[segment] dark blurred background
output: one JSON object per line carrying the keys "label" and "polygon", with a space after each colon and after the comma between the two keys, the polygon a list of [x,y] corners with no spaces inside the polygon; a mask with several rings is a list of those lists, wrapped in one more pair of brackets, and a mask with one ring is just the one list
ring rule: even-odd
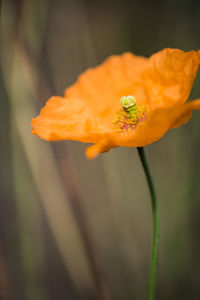
{"label": "dark blurred background", "polygon": [[[32,135],[30,123],[50,96],[63,94],[65,88],[74,82],[79,74],[87,68],[97,65],[110,55],[131,51],[139,55],[148,56],[165,47],[171,47],[187,50],[200,48],[200,0],[186,0],[119,1],[75,0],[12,0],[3,0],[1,4],[1,42],[0,87],[0,290],[0,300],[54,300],[58,299],[77,300],[91,300],[100,299],[97,295],[102,292],[102,300],[114,300],[145,299],[147,287],[152,226],[150,200],[145,178],[135,149],[119,147],[99,156],[94,162],[87,160],[84,153],[86,145],[79,142],[67,141],[52,143],[45,142]],[[161,228],[157,295],[156,300],[200,300],[200,158],[200,116],[197,111],[188,124],[169,132],[162,139],[145,148],[155,181],[160,208],[160,222]],[[191,99],[200,98],[200,76],[198,76],[191,94]]]}

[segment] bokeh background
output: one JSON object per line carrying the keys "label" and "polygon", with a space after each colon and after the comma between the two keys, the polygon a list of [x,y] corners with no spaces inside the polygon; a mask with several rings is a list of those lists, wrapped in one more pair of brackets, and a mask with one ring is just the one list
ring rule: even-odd
{"label": "bokeh background", "polygon": [[[101,300],[114,300],[145,299],[147,287],[152,226],[150,199],[144,175],[135,149],[116,148],[92,161],[87,160],[84,153],[87,146],[79,142],[67,141],[48,143],[32,135],[30,122],[51,95],[62,95],[66,87],[73,83],[81,72],[100,63],[109,55],[131,51],[139,55],[148,56],[165,47],[171,47],[187,50],[200,48],[200,0],[153,0],[149,1],[107,0],[59,0],[55,1],[41,0],[4,0],[1,4],[1,44],[0,85],[0,265],[0,300],[53,300],[57,299],[78,300],[99,300],[98,293],[103,290]],[[161,226],[157,298],[161,300],[196,300],[200,299],[200,136],[200,114],[196,111],[188,124],[169,132],[159,141],[147,147],[146,151],[156,186],[160,209],[160,222]],[[200,97],[200,76],[198,75],[191,95],[192,99]]]}

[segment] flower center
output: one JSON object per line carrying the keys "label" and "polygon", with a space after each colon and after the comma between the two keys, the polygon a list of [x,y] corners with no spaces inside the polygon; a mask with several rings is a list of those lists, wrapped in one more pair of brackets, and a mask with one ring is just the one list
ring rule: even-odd
{"label": "flower center", "polygon": [[113,123],[115,127],[115,130],[119,132],[124,132],[134,130],[140,123],[144,123],[147,117],[147,111],[145,106],[137,106],[135,97],[131,96],[123,96],[120,100],[120,101],[122,108],[116,113],[116,117],[114,118]]}

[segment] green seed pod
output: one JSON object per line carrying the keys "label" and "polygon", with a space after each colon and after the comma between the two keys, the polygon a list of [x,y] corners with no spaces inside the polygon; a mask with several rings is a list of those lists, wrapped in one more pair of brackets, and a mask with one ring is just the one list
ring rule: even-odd
{"label": "green seed pod", "polygon": [[126,113],[127,113],[128,117],[133,118],[137,115],[137,107],[135,98],[132,96],[123,96],[120,101],[120,102],[122,106],[122,107]]}

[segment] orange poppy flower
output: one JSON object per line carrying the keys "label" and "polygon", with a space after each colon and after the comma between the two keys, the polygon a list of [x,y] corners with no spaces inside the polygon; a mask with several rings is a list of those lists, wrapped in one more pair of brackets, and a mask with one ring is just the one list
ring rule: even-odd
{"label": "orange poppy flower", "polygon": [[[186,52],[176,49],[171,49],[167,48],[147,58],[133,55],[132,53],[125,53],[121,55],[112,56],[100,65],[95,68],[89,69],[79,76],[77,82],[65,90],[64,97],[55,96],[50,98],[38,116],[32,120],[33,133],[38,135],[45,140],[52,141],[69,139],[89,143],[95,143],[86,150],[87,158],[94,158],[101,152],[109,151],[110,149],[118,146],[141,147],[154,142],[161,138],[169,129],[177,127],[187,122],[192,117],[192,110],[200,110],[200,100],[186,102],[189,96],[200,62],[200,51],[192,51]],[[127,101],[129,95],[131,103],[130,110],[128,110]],[[135,109],[133,112],[131,104]]]}

